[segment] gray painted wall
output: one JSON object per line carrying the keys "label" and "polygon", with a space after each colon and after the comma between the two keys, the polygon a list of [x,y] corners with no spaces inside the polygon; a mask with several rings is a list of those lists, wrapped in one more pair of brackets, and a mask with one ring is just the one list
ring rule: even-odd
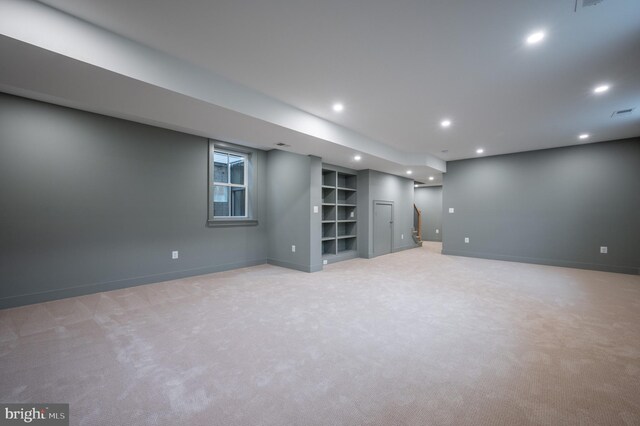
{"label": "gray painted wall", "polygon": [[[360,250],[360,256],[369,258],[373,257],[373,201],[392,201],[394,205],[393,218],[394,222],[393,233],[393,251],[398,251],[410,248],[416,247],[411,235],[413,224],[414,181],[409,179],[373,170],[365,170],[358,173],[359,184],[358,192],[363,194],[362,201],[358,200],[359,230],[359,244],[363,244]],[[367,185],[366,189],[362,190],[359,183],[362,178],[363,185]],[[366,234],[361,237],[360,224]]]}
{"label": "gray painted wall", "polygon": [[414,195],[414,202],[418,208],[422,213],[422,239],[425,241],[442,241],[442,186],[435,186],[433,187],[423,187],[415,188]]}
{"label": "gray painted wall", "polygon": [[[309,268],[311,272],[322,270],[322,249],[321,245],[322,235],[322,217],[321,213],[322,209],[322,160],[320,157],[310,156],[310,210],[309,208],[310,220],[309,237],[310,251]],[[315,206],[317,209],[317,213],[313,211]]]}
{"label": "gray painted wall", "polygon": [[373,247],[370,247],[370,243],[369,236],[372,223],[369,219],[370,209],[369,182],[370,170],[362,170],[357,172],[357,207],[356,211],[357,217],[357,231],[358,257],[369,258],[369,250],[373,251]]}
{"label": "gray painted wall", "polygon": [[[267,235],[265,217],[259,217],[259,226],[222,228],[207,228],[207,173],[208,139],[6,95],[0,94],[0,268],[0,308],[228,269],[266,262],[267,256]],[[266,180],[266,153],[260,151],[258,155],[259,213],[266,211],[266,192],[262,185]],[[171,261],[171,250],[180,250],[180,259]]]}
{"label": "gray painted wall", "polygon": [[[640,138],[450,162],[444,177],[443,253],[638,274],[640,266]],[[600,246],[608,246],[608,254],[600,254]],[[471,238],[469,244],[464,243],[464,236]],[[447,212],[451,206],[456,210],[453,214]]]}
{"label": "gray painted wall", "polygon": [[[316,271],[322,269],[321,253],[318,258],[320,247],[320,215],[313,214],[312,206],[320,200],[321,162],[319,158],[301,155],[278,150],[272,150],[267,153],[268,164],[267,179],[267,192],[268,262],[272,264],[308,272]],[[317,249],[311,249],[311,235],[315,235]],[[314,173],[313,184],[317,186],[317,191],[312,191],[312,169]],[[291,251],[292,244],[296,246],[296,252]],[[312,218],[314,223],[312,228]]]}

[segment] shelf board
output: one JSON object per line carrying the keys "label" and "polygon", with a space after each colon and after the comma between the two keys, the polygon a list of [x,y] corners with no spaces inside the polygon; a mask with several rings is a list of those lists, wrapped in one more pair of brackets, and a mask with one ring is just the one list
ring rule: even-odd
{"label": "shelf board", "polygon": [[353,259],[358,257],[358,250],[343,250],[336,253],[326,253],[322,255],[323,260],[326,260],[329,264],[340,261],[345,260]]}
{"label": "shelf board", "polygon": [[333,203],[322,203],[323,206],[334,206],[337,204]]}
{"label": "shelf board", "polygon": [[325,223],[334,223],[337,221],[333,220],[323,220],[320,222]]}
{"label": "shelf board", "polygon": [[322,241],[326,241],[333,240],[337,237],[333,236],[335,237],[322,237]]}
{"label": "shelf board", "polygon": [[340,207],[340,206],[347,207],[355,207],[358,205],[354,204],[343,204],[337,203],[339,204],[335,204]]}
{"label": "shelf board", "polygon": [[322,185],[322,188],[331,189],[336,189],[336,187],[335,186],[327,185]]}
{"label": "shelf board", "polygon": [[343,251],[338,251],[338,255],[336,256],[343,256],[347,254],[357,254],[357,250],[341,250]]}
{"label": "shelf board", "polygon": [[341,187],[337,187],[338,190],[348,191],[352,191],[355,192],[356,190],[355,188]]}
{"label": "shelf board", "polygon": [[341,235],[336,237],[338,238],[336,239],[343,239],[352,238],[356,238],[356,235]]}
{"label": "shelf board", "polygon": [[337,220],[337,222],[342,223],[349,223],[353,222],[354,223],[358,221],[355,219],[348,219],[346,220]]}

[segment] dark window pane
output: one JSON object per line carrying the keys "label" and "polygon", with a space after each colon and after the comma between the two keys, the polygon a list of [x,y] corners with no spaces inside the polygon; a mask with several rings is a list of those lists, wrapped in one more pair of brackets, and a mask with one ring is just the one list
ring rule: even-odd
{"label": "dark window pane", "polygon": [[229,170],[228,165],[229,161],[229,157],[227,154],[215,152],[214,155],[214,182],[225,183],[229,183],[229,175],[228,177]]}
{"label": "dark window pane", "polygon": [[246,216],[245,195],[245,189],[241,188],[231,187],[231,216]]}
{"label": "dark window pane", "polygon": [[230,173],[230,183],[235,184],[244,185],[245,158],[240,156],[236,156],[232,154],[229,155]]}
{"label": "dark window pane", "polygon": [[229,216],[230,207],[229,192],[229,187],[215,185],[213,194],[214,216]]}

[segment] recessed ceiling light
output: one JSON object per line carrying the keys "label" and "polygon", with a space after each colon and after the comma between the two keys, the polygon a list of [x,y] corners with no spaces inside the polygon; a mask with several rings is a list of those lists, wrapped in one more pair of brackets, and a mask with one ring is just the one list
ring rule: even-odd
{"label": "recessed ceiling light", "polygon": [[407,174],[411,175],[412,174],[412,170],[407,170],[406,173]]}
{"label": "recessed ceiling light", "polygon": [[586,133],[585,133],[578,135],[579,139],[583,140],[589,138],[590,135]]}
{"label": "recessed ceiling light", "polygon": [[603,84],[594,88],[593,92],[597,94],[606,92],[607,91],[611,88],[610,87],[608,84]]}
{"label": "recessed ceiling light", "polygon": [[341,103],[334,103],[332,109],[336,112],[342,112],[344,109],[344,105]]}
{"label": "recessed ceiling light", "polygon": [[428,179],[431,181],[435,180],[434,179],[433,175],[432,177],[431,175]]}
{"label": "recessed ceiling light", "polygon": [[484,153],[484,149],[482,148],[478,148],[476,151],[477,154],[481,154]]}
{"label": "recessed ceiling light", "polygon": [[542,41],[545,37],[545,33],[542,31],[537,31],[527,36],[526,40],[527,44],[531,45],[536,44]]}
{"label": "recessed ceiling light", "polygon": [[417,188],[419,185],[418,184],[414,184],[414,188]]}
{"label": "recessed ceiling light", "polygon": [[354,155],[354,160],[356,161],[360,161],[362,157],[360,155],[356,155],[355,157]]}
{"label": "recessed ceiling light", "polygon": [[441,121],[440,125],[444,128],[450,127],[452,123],[451,120],[447,119]]}

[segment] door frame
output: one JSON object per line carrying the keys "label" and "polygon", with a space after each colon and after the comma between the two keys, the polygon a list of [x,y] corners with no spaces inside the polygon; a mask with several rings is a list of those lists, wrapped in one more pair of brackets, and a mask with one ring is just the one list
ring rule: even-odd
{"label": "door frame", "polygon": [[393,247],[394,240],[395,218],[395,210],[394,201],[382,200],[373,200],[372,215],[372,240],[371,251],[372,257],[380,256],[375,253],[375,244],[376,240],[375,229],[375,211],[376,205],[391,205],[391,232],[390,249],[389,254],[394,252]]}

